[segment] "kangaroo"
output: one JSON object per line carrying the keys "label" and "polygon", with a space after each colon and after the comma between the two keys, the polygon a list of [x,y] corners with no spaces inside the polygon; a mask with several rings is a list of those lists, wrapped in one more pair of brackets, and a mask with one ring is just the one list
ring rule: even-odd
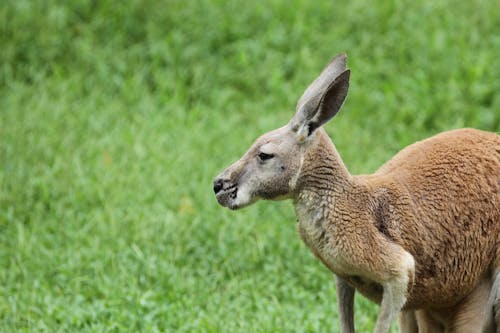
{"label": "kangaroo", "polygon": [[335,147],[322,126],[336,115],[346,99],[350,77],[344,53],[333,58],[322,72],[306,90],[298,101],[295,114],[285,126],[262,135],[241,158],[215,178],[213,189],[220,204],[231,209],[240,209],[261,199],[274,200],[292,199],[296,213],[300,237],[314,254],[336,277],[341,332],[354,332],[354,295],[356,290],[380,306],[374,333],[386,333],[399,313],[402,332],[479,332],[493,329],[495,313],[490,308],[495,306],[499,283],[493,284],[500,267],[499,233],[500,229],[500,137],[496,134],[473,129],[462,129],[445,132],[406,147],[371,175],[350,175]]}

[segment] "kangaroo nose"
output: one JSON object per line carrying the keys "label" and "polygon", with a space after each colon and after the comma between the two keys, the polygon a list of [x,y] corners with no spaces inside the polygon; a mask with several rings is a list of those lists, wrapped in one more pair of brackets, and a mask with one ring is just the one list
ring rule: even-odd
{"label": "kangaroo nose", "polygon": [[214,181],[213,189],[215,193],[216,194],[222,190],[223,186],[223,180],[219,178]]}

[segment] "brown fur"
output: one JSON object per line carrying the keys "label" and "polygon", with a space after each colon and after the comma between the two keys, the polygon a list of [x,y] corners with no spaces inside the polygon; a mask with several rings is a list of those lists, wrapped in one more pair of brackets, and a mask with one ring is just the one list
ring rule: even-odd
{"label": "brown fur", "polygon": [[[404,149],[372,175],[349,176],[333,146],[325,133],[321,133],[316,147],[310,151],[298,187],[298,198],[305,192],[315,193],[316,206],[332,208],[329,219],[336,222],[322,225],[319,239],[309,239],[299,224],[299,232],[304,241],[321,261],[328,265],[320,252],[326,252],[332,240],[347,253],[353,253],[356,257],[349,260],[363,263],[371,271],[375,272],[392,261],[387,250],[392,242],[398,244],[414,256],[416,265],[414,282],[404,309],[420,309],[420,325],[427,325],[419,331],[438,332],[437,327],[441,327],[443,332],[473,332],[480,325],[471,319],[482,318],[476,314],[485,305],[479,301],[487,299],[488,285],[480,288],[480,297],[471,295],[481,281],[488,278],[493,267],[497,267],[500,229],[500,137],[495,134],[472,129],[462,129],[446,132],[414,144]],[[376,281],[355,275],[336,272],[336,267],[329,267],[369,299],[381,303],[382,289]],[[469,325],[459,330],[459,325]]]}
{"label": "brown fur", "polygon": [[[366,260],[366,266],[376,266],[391,261],[373,250],[389,243],[396,243],[412,254],[416,261],[415,282],[405,308],[419,308],[427,304],[437,304],[443,308],[452,306],[467,295],[494,262],[498,248],[500,229],[500,193],[499,189],[500,173],[500,137],[496,134],[470,129],[463,129],[443,133],[405,148],[373,175],[349,177],[342,163],[335,163],[339,158],[325,133],[321,133],[317,149],[311,150],[298,185],[298,198],[302,191],[316,193],[319,206],[330,207],[334,222],[324,226],[323,239],[334,239],[338,243],[345,243],[345,251],[357,255],[353,260]],[[380,289],[368,288],[365,296],[380,303]],[[356,278],[347,277],[358,290],[363,291],[365,283]],[[316,252],[317,245],[301,232],[303,240]],[[366,258],[358,256],[366,248],[370,249]],[[347,249],[347,245],[360,247]]]}
{"label": "brown fur", "polygon": [[[387,216],[388,225],[387,230],[393,240],[413,255],[416,261],[415,283],[407,306],[420,307],[432,300],[438,300],[442,307],[451,306],[467,295],[494,262],[499,243],[500,225],[500,137],[496,134],[470,129],[463,129],[443,133],[412,145],[403,150],[387,163],[372,176],[363,179],[375,185],[370,189],[376,193],[382,192],[374,205],[394,205],[394,212]],[[393,227],[389,221],[401,221]]]}
{"label": "brown fur", "polygon": [[[497,332],[494,324],[486,326],[485,324],[488,320],[489,311],[487,302],[491,289],[491,280],[485,276],[469,295],[457,304],[450,308],[430,309],[422,309],[415,311],[406,311],[402,316],[413,315],[413,326],[403,323],[408,328],[407,333],[447,333],[451,332],[458,333],[478,332],[487,333],[493,333]],[[479,330],[482,326],[483,330]]]}

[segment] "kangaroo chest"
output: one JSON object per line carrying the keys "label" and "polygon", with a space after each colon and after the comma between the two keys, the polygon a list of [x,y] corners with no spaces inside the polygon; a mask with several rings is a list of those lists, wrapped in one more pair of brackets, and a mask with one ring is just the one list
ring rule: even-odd
{"label": "kangaroo chest", "polygon": [[324,208],[320,206],[317,208],[310,208],[311,206],[303,204],[296,204],[295,207],[298,223],[297,227],[301,238],[304,242],[317,258],[335,274],[342,274],[348,272],[352,269],[345,259],[343,252],[343,239],[334,233],[331,225],[329,225],[328,217]]}
{"label": "kangaroo chest", "polygon": [[312,206],[296,204],[295,208],[298,221],[297,227],[301,238],[308,247],[319,260],[332,272],[345,280],[351,285],[368,298],[377,303],[380,303],[382,292],[382,287],[364,275],[349,258],[352,256],[352,250],[348,239],[344,238],[343,233],[336,230],[329,221],[325,210],[321,208],[307,208]]}

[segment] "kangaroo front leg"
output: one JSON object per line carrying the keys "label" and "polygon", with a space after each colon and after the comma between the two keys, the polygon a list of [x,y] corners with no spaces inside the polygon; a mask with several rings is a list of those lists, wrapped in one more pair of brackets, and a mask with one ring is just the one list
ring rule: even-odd
{"label": "kangaroo front leg", "polygon": [[400,312],[406,302],[406,297],[408,290],[408,288],[413,281],[414,269],[415,266],[413,256],[408,253],[407,251],[402,252],[402,256],[397,274],[389,280],[382,283],[384,289],[380,309],[374,333],[384,333],[388,332],[392,322]]}
{"label": "kangaroo front leg", "polygon": [[355,289],[351,286],[344,280],[338,276],[336,276],[337,297],[341,330],[342,333],[355,333],[354,322],[354,301]]}

